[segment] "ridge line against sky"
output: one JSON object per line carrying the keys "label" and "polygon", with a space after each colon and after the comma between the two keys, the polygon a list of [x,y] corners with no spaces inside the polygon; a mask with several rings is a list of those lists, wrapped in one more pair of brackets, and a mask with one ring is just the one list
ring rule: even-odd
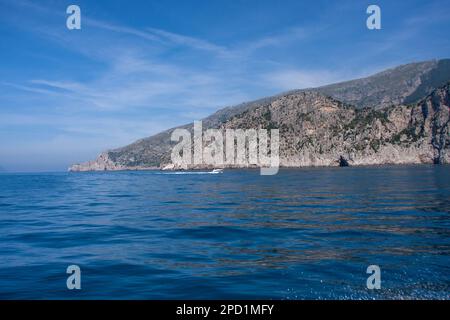
{"label": "ridge line against sky", "polygon": [[202,118],[221,108],[290,90],[323,85],[366,76],[405,63],[449,57],[450,42],[445,32],[450,26],[445,9],[445,1],[410,1],[404,4],[376,1],[382,9],[382,31],[369,31],[365,26],[367,1],[343,1],[338,3],[320,0],[312,2],[284,1],[282,7],[273,1],[243,1],[221,2],[195,1],[190,4],[180,1],[137,1],[132,4],[122,1],[76,1],[82,11],[82,29],[71,31],[65,27],[67,1],[42,1],[38,4],[23,0],[0,0],[1,37],[0,52],[2,76],[0,83],[0,166],[15,171],[65,170],[68,165],[95,157],[102,150],[119,147],[169,128]]}

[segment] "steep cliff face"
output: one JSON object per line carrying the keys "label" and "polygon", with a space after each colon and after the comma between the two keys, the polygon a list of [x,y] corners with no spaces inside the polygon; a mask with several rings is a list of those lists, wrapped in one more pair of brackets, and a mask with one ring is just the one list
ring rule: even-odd
{"label": "steep cliff face", "polygon": [[[450,146],[450,134],[449,130],[450,114],[450,99],[449,97],[450,89],[448,84],[447,86],[434,92],[421,104],[422,114],[426,121],[428,121],[432,131],[427,133],[431,135],[431,143],[434,149],[434,163],[438,164],[445,163],[449,163],[450,154],[449,154],[448,150]],[[425,125],[423,131],[427,130]]]}
{"label": "steep cliff face", "polygon": [[225,124],[225,128],[280,128],[280,165],[288,167],[315,166],[339,166],[341,157],[352,165],[435,163],[450,163],[449,146],[449,87],[446,86],[432,93],[417,104],[394,106],[378,110],[368,108],[358,109],[314,92],[307,92],[285,96],[267,105],[235,117]]}
{"label": "steep cliff face", "polygon": [[[341,156],[351,165],[362,165],[396,163],[449,163],[448,146],[448,85],[436,88],[450,79],[450,60],[446,59],[405,65],[385,71],[370,77],[309,90],[298,90],[288,93],[222,109],[203,120],[203,128],[280,128],[280,154],[281,165],[293,167],[304,166],[327,166],[338,165]],[[71,166],[71,171],[146,169],[162,168],[170,164],[170,155],[173,145],[170,138],[173,128],[148,138],[142,139],[127,146],[102,153],[96,160]],[[181,127],[192,130],[192,124]]]}

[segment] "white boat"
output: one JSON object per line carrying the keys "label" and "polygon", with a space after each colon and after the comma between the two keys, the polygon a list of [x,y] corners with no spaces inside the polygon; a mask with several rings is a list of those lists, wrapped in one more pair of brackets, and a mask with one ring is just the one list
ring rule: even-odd
{"label": "white boat", "polygon": [[214,169],[209,173],[214,174],[216,174],[223,173],[223,169]]}

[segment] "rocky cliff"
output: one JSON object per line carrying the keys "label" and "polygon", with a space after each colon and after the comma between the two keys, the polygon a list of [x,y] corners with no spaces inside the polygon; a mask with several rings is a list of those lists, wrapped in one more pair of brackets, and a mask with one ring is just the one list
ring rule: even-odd
{"label": "rocky cliff", "polygon": [[401,105],[388,107],[378,110],[371,108],[359,109],[315,92],[305,92],[285,96],[269,104],[234,117],[224,124],[224,128],[280,128],[280,165],[287,167],[318,166],[339,166],[339,159],[344,159],[351,165],[400,164],[427,163],[450,163],[449,108],[449,97],[450,89],[448,85],[435,91],[417,103],[410,105]]}
{"label": "rocky cliff", "polygon": [[[450,163],[449,146],[449,85],[444,83],[450,79],[450,60],[432,61],[406,65],[377,74],[371,77],[309,90],[298,90],[220,110],[203,121],[204,128],[278,128],[280,132],[280,165],[288,167],[315,166],[339,166],[339,159],[343,159],[351,165],[432,163]],[[174,128],[153,136],[140,140],[128,146],[102,153],[96,160],[81,164],[73,165],[69,170],[76,171],[105,170],[133,170],[162,168],[170,164],[170,153],[174,144],[170,142],[170,135]],[[182,127],[191,130],[193,125],[187,125]]]}

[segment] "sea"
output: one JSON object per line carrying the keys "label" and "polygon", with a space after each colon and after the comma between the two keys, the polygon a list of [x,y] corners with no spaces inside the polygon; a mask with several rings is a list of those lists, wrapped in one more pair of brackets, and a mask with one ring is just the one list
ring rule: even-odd
{"label": "sea", "polygon": [[[281,169],[277,175],[261,176],[258,170],[227,170],[216,175],[206,171],[182,172],[148,171],[29,173],[0,173],[0,299],[335,299],[450,299],[450,165],[409,166]],[[69,289],[67,283],[72,274],[66,269],[74,265],[79,267],[80,289]],[[373,273],[369,266],[376,266],[379,289],[367,285]]]}

